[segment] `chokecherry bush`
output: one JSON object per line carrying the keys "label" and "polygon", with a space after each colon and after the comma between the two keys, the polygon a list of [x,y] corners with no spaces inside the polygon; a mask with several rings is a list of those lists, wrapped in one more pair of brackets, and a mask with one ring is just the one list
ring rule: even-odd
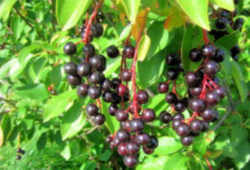
{"label": "chokecherry bush", "polygon": [[0,65],[0,169],[58,169],[105,170],[134,169],[139,170],[222,169],[250,169],[249,121],[249,88],[250,78],[248,73],[250,61],[250,0],[203,0],[175,0],[67,0],[29,1],[5,0],[0,3]]}

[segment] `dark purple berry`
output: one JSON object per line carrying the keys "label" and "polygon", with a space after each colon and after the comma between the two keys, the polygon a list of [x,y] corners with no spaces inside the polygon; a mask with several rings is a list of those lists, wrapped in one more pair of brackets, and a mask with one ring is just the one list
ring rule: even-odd
{"label": "dark purple berry", "polygon": [[117,105],[113,104],[112,103],[109,107],[109,111],[110,115],[114,116],[118,109]]}
{"label": "dark purple berry", "polygon": [[89,82],[94,84],[98,84],[102,83],[105,79],[104,75],[101,73],[96,71],[94,72],[89,76],[88,80]]}
{"label": "dark purple berry", "polygon": [[150,140],[146,146],[151,149],[155,149],[158,145],[158,139],[154,136],[150,136]]}
{"label": "dark purple berry", "polygon": [[168,92],[169,86],[168,87],[168,83],[164,82],[161,82],[158,86],[158,90],[160,93],[164,93]]}
{"label": "dark purple berry", "polygon": [[144,129],[144,124],[142,120],[140,119],[134,119],[130,121],[130,127],[132,132],[138,132]]}
{"label": "dark purple berry", "polygon": [[193,96],[199,96],[201,94],[202,88],[200,87],[193,87],[189,89],[190,94]]}
{"label": "dark purple berry", "polygon": [[151,109],[145,109],[144,111],[143,109],[142,118],[145,122],[150,122],[154,120],[155,118],[155,112]]}
{"label": "dark purple berry", "polygon": [[140,134],[136,136],[136,143],[140,145],[144,145],[148,143],[150,140],[150,138],[147,134],[143,133],[144,134]]}
{"label": "dark purple berry", "polygon": [[105,116],[101,114],[99,114],[95,116],[94,115],[93,120],[96,125],[100,125],[104,124],[105,120]]}
{"label": "dark purple berry", "polygon": [[219,97],[215,91],[211,91],[207,93],[206,96],[205,100],[207,104],[207,105],[212,106],[216,105],[219,101],[220,98]]}
{"label": "dark purple berry", "polygon": [[191,121],[190,125],[192,132],[194,132],[196,134],[200,133],[202,131],[203,127],[202,122],[200,120],[196,119],[192,121]]}
{"label": "dark purple berry", "polygon": [[93,25],[92,24],[91,31],[93,36],[96,37],[100,37],[103,33],[103,28],[101,24],[97,23]]}
{"label": "dark purple berry", "polygon": [[102,84],[102,89],[105,91],[111,90],[112,86],[112,82],[110,80],[106,79],[105,79]]}
{"label": "dark purple berry", "polygon": [[216,74],[219,70],[219,65],[214,61],[208,61],[204,66],[204,73],[209,75],[212,76]]}
{"label": "dark purple berry", "polygon": [[202,121],[202,132],[204,132],[208,130],[209,128],[209,123],[205,121]]}
{"label": "dark purple berry", "polygon": [[64,53],[68,55],[72,55],[75,54],[77,49],[76,50],[76,45],[72,42],[68,42],[64,47]]}
{"label": "dark purple berry", "polygon": [[105,139],[106,143],[110,143],[113,139],[112,135],[109,136]]}
{"label": "dark purple berry", "polygon": [[129,45],[127,46],[125,46],[123,51],[123,55],[127,58],[133,58],[135,50],[135,48],[133,46]]}
{"label": "dark purple berry", "polygon": [[130,70],[126,69],[125,71],[124,69],[122,73],[121,71],[121,79],[122,81],[126,81],[127,82],[131,80],[132,75]]}
{"label": "dark purple berry", "polygon": [[180,101],[178,101],[178,102],[174,104],[174,107],[177,112],[182,113],[186,108],[184,104]]}
{"label": "dark purple berry", "polygon": [[196,112],[200,113],[204,111],[206,107],[205,102],[203,100],[196,98],[194,98],[190,100],[189,103],[189,108],[195,112]]}
{"label": "dark purple berry", "polygon": [[193,137],[191,136],[184,136],[186,137],[182,137],[181,140],[182,144],[186,146],[187,146],[191,145],[193,141]]}
{"label": "dark purple berry", "polygon": [[211,57],[215,55],[216,53],[216,49],[213,45],[209,44],[207,45],[205,45],[202,49],[202,55],[206,57]]}
{"label": "dark purple berry", "polygon": [[231,55],[234,56],[238,55],[240,52],[241,51],[239,46],[237,45],[236,45],[232,47],[230,51],[231,51]]}
{"label": "dark purple berry", "polygon": [[129,142],[127,145],[128,154],[132,155],[138,153],[140,148],[137,144],[133,142]]}
{"label": "dark purple berry", "polygon": [[172,119],[172,115],[169,113],[165,111],[164,111],[162,112],[161,112],[159,117],[161,122],[168,124]]}
{"label": "dark purple berry", "polygon": [[211,59],[217,62],[222,62],[224,60],[224,56],[225,54],[223,50],[219,49],[217,49],[216,54],[215,56],[211,57]]}
{"label": "dark purple berry", "polygon": [[77,65],[75,63],[71,62],[66,64],[65,63],[64,70],[67,74],[76,76],[77,74]]}
{"label": "dark purple berry", "polygon": [[118,145],[118,149],[117,150],[120,155],[124,156],[128,154],[127,143],[122,143]]}
{"label": "dark purple berry", "polygon": [[183,123],[179,125],[176,129],[177,134],[180,136],[188,136],[190,133],[190,127],[186,124]]}
{"label": "dark purple berry", "polygon": [[175,94],[173,93],[168,93],[166,96],[166,101],[170,104],[175,104],[177,102],[177,98]]}
{"label": "dark purple berry", "polygon": [[117,78],[113,78],[115,79],[112,79],[112,88],[116,90],[117,90],[120,84],[121,84],[121,80]]}
{"label": "dark purple berry", "polygon": [[67,79],[69,84],[73,86],[76,86],[81,84],[81,78],[77,76],[69,75],[68,74]]}
{"label": "dark purple berry", "polygon": [[190,61],[191,60],[195,62],[197,62],[201,60],[202,58],[202,54],[200,50],[196,48],[195,48],[191,50],[189,54]]}
{"label": "dark purple berry", "polygon": [[216,94],[221,98],[219,99],[223,99],[225,97],[225,93],[226,93],[224,88],[222,87],[220,87],[214,90]]}
{"label": "dark purple berry", "polygon": [[166,57],[166,61],[168,65],[175,65],[180,64],[180,60],[178,56],[173,54],[171,54]]}
{"label": "dark purple berry", "polygon": [[127,120],[129,115],[128,116],[128,112],[127,114],[126,112],[122,110],[118,110],[115,115],[118,121],[126,121]]}
{"label": "dark purple berry", "polygon": [[221,17],[223,18],[219,18],[215,21],[215,25],[217,29],[225,29],[227,25],[229,22],[227,18]]}
{"label": "dark purple berry", "polygon": [[244,19],[243,18],[240,18],[236,19],[236,20],[233,25],[233,29],[236,30],[241,30],[244,23]]}
{"label": "dark purple berry", "polygon": [[89,116],[96,116],[97,115],[99,110],[97,106],[94,104],[88,104],[86,108],[86,111]]}
{"label": "dark purple berry", "polygon": [[124,157],[123,156],[123,161],[125,165],[126,166],[130,168],[133,168],[137,163],[138,162],[136,157],[131,155],[129,155]]}
{"label": "dark purple berry", "polygon": [[104,56],[100,55],[96,55],[92,57],[91,57],[89,61],[91,66],[98,71],[103,71],[105,69],[106,65],[106,60]]}
{"label": "dark purple berry", "polygon": [[173,120],[183,120],[184,119],[184,115],[180,113],[178,113],[173,116]]}
{"label": "dark purple berry", "polygon": [[124,130],[119,130],[116,135],[116,139],[117,138],[122,142],[124,142],[128,140],[129,138],[129,136],[128,132],[127,132]]}
{"label": "dark purple berry", "polygon": [[176,119],[172,121],[172,126],[174,130],[175,128],[175,130],[182,124],[182,120],[178,119]]}
{"label": "dark purple berry", "polygon": [[87,95],[88,93],[88,84],[82,84],[80,85],[79,85],[77,89],[77,93],[79,97],[83,97]]}
{"label": "dark purple berry", "polygon": [[149,97],[146,91],[140,90],[137,94],[137,99],[140,104],[144,104],[148,102],[148,99]]}
{"label": "dark purple berry", "polygon": [[175,68],[170,68],[167,72],[167,76],[169,80],[176,80],[177,79],[179,74],[179,70]]}
{"label": "dark purple berry", "polygon": [[91,73],[91,68],[90,64],[89,64],[85,62],[80,64],[77,66],[77,73],[80,77],[87,76]]}
{"label": "dark purple berry", "polygon": [[144,153],[148,154],[152,154],[154,151],[154,149],[149,148],[145,145],[143,145],[143,149]]}
{"label": "dark purple berry", "polygon": [[111,58],[115,58],[119,55],[119,51],[116,46],[112,45],[108,47],[107,50],[107,55]]}
{"label": "dark purple berry", "polygon": [[193,87],[197,85],[199,82],[199,78],[196,76],[198,75],[192,72],[188,72],[185,76],[186,81],[189,87]]}
{"label": "dark purple berry", "polygon": [[102,96],[103,100],[108,103],[112,103],[113,99],[113,93],[110,91],[105,91]]}
{"label": "dark purple berry", "polygon": [[209,109],[204,110],[204,111],[201,115],[204,120],[205,121],[210,122],[217,118],[218,114],[218,112],[214,110],[207,108]]}
{"label": "dark purple berry", "polygon": [[95,54],[95,47],[91,44],[86,44],[83,48],[83,52],[85,56],[90,57],[94,56]]}
{"label": "dark purple berry", "polygon": [[101,88],[96,86],[90,86],[88,90],[88,96],[92,98],[92,99],[96,99],[100,97],[101,95]]}

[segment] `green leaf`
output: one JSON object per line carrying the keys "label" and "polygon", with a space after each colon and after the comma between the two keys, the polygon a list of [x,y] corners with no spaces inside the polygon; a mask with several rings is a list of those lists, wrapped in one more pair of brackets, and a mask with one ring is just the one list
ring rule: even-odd
{"label": "green leaf", "polygon": [[198,137],[197,137],[193,143],[193,150],[202,155],[204,155],[205,154],[207,149],[209,145],[215,138],[215,132],[213,131],[209,131],[209,132]]}
{"label": "green leaf", "polygon": [[233,61],[232,62],[232,75],[237,88],[241,97],[241,101],[244,102],[247,98],[248,94],[248,90],[246,85],[244,81],[245,81],[245,78],[243,74],[240,66],[237,62]]}
{"label": "green leaf", "polygon": [[8,19],[10,12],[17,0],[3,0],[0,5],[0,18],[1,18],[5,21]]}
{"label": "green leaf", "polygon": [[177,2],[183,10],[189,17],[192,22],[207,30],[210,30],[209,20],[208,13],[208,0],[194,0],[190,1],[184,0],[177,0]]}
{"label": "green leaf", "polygon": [[[63,140],[74,137],[84,126],[87,123],[86,114],[82,112],[82,105],[84,104],[80,102],[75,104],[74,105],[70,110],[65,113],[63,119],[62,118],[61,132]],[[90,100],[85,100],[88,101],[83,103],[87,103]]]}
{"label": "green leaf", "polygon": [[213,0],[216,5],[217,5],[221,8],[224,8],[225,9],[233,12],[235,9],[234,0]]}
{"label": "green leaf", "polygon": [[189,169],[187,167],[187,163],[189,159],[190,158],[183,155],[181,153],[177,153],[173,155],[172,154],[166,162],[164,168],[164,170],[171,170],[176,169],[181,170],[185,170]]}
{"label": "green leaf", "polygon": [[62,114],[62,113],[70,108],[74,102],[74,101],[77,97],[76,90],[70,90],[72,91],[67,91],[57,96],[52,97],[46,104],[43,116],[44,114],[43,120],[44,118],[44,122],[46,122],[52,119],[53,118],[57,117]]}
{"label": "green leaf", "polygon": [[56,17],[58,22],[61,27],[63,27],[63,30],[67,30],[75,26],[81,17],[87,10],[90,5],[93,1],[91,0],[56,0]]}
{"label": "green leaf", "polygon": [[61,153],[61,155],[65,160],[69,160],[71,156],[71,151],[70,146],[67,142],[67,144]]}
{"label": "green leaf", "polygon": [[20,67],[21,67],[19,62],[17,58],[14,58],[12,59],[0,67],[0,79],[1,79],[13,76],[13,74],[14,76]]}
{"label": "green leaf", "polygon": [[165,57],[164,52],[161,52],[159,53],[150,59],[142,61],[144,62],[138,62],[138,74],[140,85],[145,88],[145,87],[152,85],[158,81],[164,70],[165,63],[164,61]]}
{"label": "green leaf", "polygon": [[163,157],[156,157],[158,158],[151,157],[147,159],[142,163],[137,166],[136,170],[164,170],[164,167],[168,159],[166,156],[161,156]]}
{"label": "green leaf", "polygon": [[48,98],[49,94],[47,89],[45,85],[43,84],[37,84],[39,85],[32,86],[28,87],[30,86],[23,87],[25,88],[20,88],[16,89],[16,95],[17,95],[21,98],[28,98],[32,100],[42,101]]}
{"label": "green leaf", "polygon": [[141,0],[121,0],[122,5],[127,16],[132,24],[135,22],[141,3]]}
{"label": "green leaf", "polygon": [[142,38],[140,42],[140,44],[138,54],[138,59],[139,61],[143,61],[146,57],[149,50],[151,44],[151,40],[149,36],[145,34]]}
{"label": "green leaf", "polygon": [[159,146],[155,149],[154,154],[154,155],[158,155],[162,156],[170,154],[176,152],[182,148],[183,147],[181,143],[179,143],[181,142],[172,137],[161,137],[157,140],[159,140]]}

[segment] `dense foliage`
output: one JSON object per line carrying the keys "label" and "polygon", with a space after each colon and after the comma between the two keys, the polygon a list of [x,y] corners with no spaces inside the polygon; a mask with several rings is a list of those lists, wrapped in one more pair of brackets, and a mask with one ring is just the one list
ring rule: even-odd
{"label": "dense foliage", "polygon": [[[250,169],[250,135],[249,95],[250,85],[250,0],[108,0],[100,1],[88,0],[1,0],[0,6],[0,169],[73,169],[90,170],[129,169],[123,164],[137,163],[136,170],[142,170],[229,169]],[[123,143],[117,150],[113,141],[116,136],[120,136],[120,140],[130,135],[129,144]],[[82,83],[79,74],[83,77],[88,75],[88,81],[77,88],[69,84],[78,85]],[[129,126],[129,134],[126,130],[124,120],[134,117]],[[108,84],[112,80],[111,87],[104,91],[104,82]],[[142,147],[134,143],[134,137]],[[118,109],[117,102],[122,110],[111,112]],[[202,76],[200,81],[195,79]],[[197,87],[197,83],[203,86]],[[212,106],[218,111],[212,110]],[[143,129],[144,133],[138,133]],[[206,104],[202,103],[204,98]]]}

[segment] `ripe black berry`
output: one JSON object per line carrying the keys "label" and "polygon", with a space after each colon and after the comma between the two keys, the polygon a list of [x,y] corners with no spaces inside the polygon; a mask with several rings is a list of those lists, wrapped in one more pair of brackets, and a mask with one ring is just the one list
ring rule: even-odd
{"label": "ripe black berry", "polygon": [[104,75],[101,73],[96,71],[94,72],[90,75],[88,79],[90,83],[97,84],[98,84],[102,83],[105,79]]}
{"label": "ripe black berry", "polygon": [[117,149],[118,153],[123,156],[128,155],[127,143],[123,143],[119,144],[119,145]]}
{"label": "ripe black berry", "polygon": [[77,65],[75,63],[71,62],[66,64],[65,63],[64,70],[67,74],[74,75],[74,76],[77,75]]}
{"label": "ripe black berry", "polygon": [[121,80],[124,81],[130,81],[131,79],[131,75],[132,77],[131,71],[126,69],[127,70],[122,70],[124,71],[120,73],[121,75]]}
{"label": "ripe black berry", "polygon": [[91,67],[89,63],[84,62],[84,63],[79,64],[77,67],[77,73],[80,77],[87,76],[91,73]]}
{"label": "ripe black berry", "polygon": [[184,146],[188,146],[192,144],[193,140],[193,137],[191,136],[184,136],[186,137],[182,137],[181,140],[181,141]]}
{"label": "ripe black berry", "polygon": [[64,47],[64,53],[68,55],[72,55],[75,54],[77,49],[76,50],[76,45],[72,42],[68,42]]}
{"label": "ripe black berry", "polygon": [[72,86],[76,86],[81,84],[81,78],[77,76],[69,75],[67,77],[68,83],[72,85]]}
{"label": "ripe black berry", "polygon": [[147,134],[143,133],[144,134],[140,134],[136,136],[136,143],[140,145],[144,145],[150,142],[150,138]]}
{"label": "ripe black berry", "polygon": [[222,87],[218,87],[220,88],[215,89],[215,92],[220,98],[221,99],[225,97],[225,89]]}
{"label": "ripe black berry", "polygon": [[201,94],[202,88],[200,87],[192,87],[194,88],[190,88],[189,91],[192,96],[199,96]]}
{"label": "ripe black berry", "polygon": [[95,55],[95,47],[91,44],[86,44],[83,48],[83,52],[85,56],[91,57]]}
{"label": "ripe black berry", "polygon": [[100,37],[103,33],[103,28],[101,24],[97,23],[93,25],[92,24],[91,31],[92,35],[95,37]]}
{"label": "ripe black berry", "polygon": [[155,149],[158,145],[158,139],[154,136],[150,136],[150,140],[146,146],[151,149]]}
{"label": "ripe black berry", "polygon": [[135,48],[133,46],[129,45],[127,46],[125,46],[123,51],[123,55],[127,58],[133,58],[135,50]]}
{"label": "ripe black berry", "polygon": [[164,93],[168,92],[169,86],[168,87],[168,83],[164,82],[161,82],[158,86],[158,90],[160,93]]}
{"label": "ripe black berry", "polygon": [[105,91],[102,96],[102,97],[105,102],[112,103],[113,99],[113,93],[110,91]]}
{"label": "ripe black berry", "polygon": [[190,124],[191,129],[193,133],[197,134],[201,132],[203,128],[202,122],[200,120],[194,119],[196,120],[193,120]]}
{"label": "ripe black berry", "polygon": [[99,114],[95,116],[94,115],[93,120],[96,125],[100,125],[104,124],[105,120],[105,116],[101,114]]}
{"label": "ripe black berry", "polygon": [[188,85],[188,86],[193,87],[197,85],[199,83],[199,79],[195,73],[191,72],[190,72],[186,74],[185,77],[186,81]]}
{"label": "ripe black berry", "polygon": [[124,142],[128,140],[129,139],[129,135],[128,132],[127,132],[124,130],[119,130],[116,135],[117,138],[122,142]]}
{"label": "ripe black berry", "polygon": [[201,60],[202,58],[202,54],[200,50],[196,48],[195,48],[191,50],[189,54],[190,61],[191,60],[195,62],[197,62]]}
{"label": "ripe black berry", "polygon": [[165,111],[164,111],[162,112],[161,112],[159,117],[161,122],[168,124],[172,119],[172,115],[169,113]]}
{"label": "ripe black berry", "polygon": [[107,55],[111,58],[115,58],[119,55],[119,51],[116,46],[111,45],[111,47],[110,45],[107,49]]}
{"label": "ripe black berry", "polygon": [[98,71],[104,71],[104,70],[106,66],[106,60],[104,56],[100,55],[96,55],[92,57],[91,57],[89,61],[91,66]]}
{"label": "ripe black berry", "polygon": [[101,95],[101,88],[96,86],[90,86],[88,90],[88,96],[92,98],[92,99],[96,99],[100,97]]}
{"label": "ripe black berry", "polygon": [[177,134],[180,136],[188,136],[190,133],[190,127],[186,124],[183,123],[179,125],[176,129]]}
{"label": "ripe black berry", "polygon": [[219,70],[219,65],[214,61],[208,61],[204,66],[204,73],[205,73],[211,76],[215,75]]}
{"label": "ripe black berry", "polygon": [[207,45],[205,45],[202,49],[202,55],[206,57],[211,57],[215,55],[216,53],[216,49],[213,45],[209,44]]}
{"label": "ripe black berry", "polygon": [[209,122],[212,121],[217,118],[218,114],[218,112],[214,110],[210,109],[206,109],[201,115],[204,120]]}
{"label": "ripe black berry", "polygon": [[184,119],[184,115],[180,113],[178,113],[173,116],[173,120],[183,120]]}
{"label": "ripe black berry", "polygon": [[140,149],[138,145],[137,144],[133,142],[129,142],[127,145],[128,154],[132,155],[138,153],[139,149]]}
{"label": "ripe black berry", "polygon": [[170,68],[167,72],[167,76],[169,80],[176,80],[177,79],[179,74],[179,70],[175,68]]}
{"label": "ripe black berry", "polygon": [[172,126],[174,130],[175,128],[175,130],[182,124],[182,120],[178,119],[176,119],[172,121]]}
{"label": "ripe black berry", "polygon": [[99,110],[97,106],[94,104],[88,104],[86,108],[86,111],[89,116],[96,116],[98,114],[98,110]]}
{"label": "ripe black berry", "polygon": [[117,120],[120,121],[126,121],[128,118],[128,113],[126,113],[126,112],[122,110],[118,110],[115,115]]}
{"label": "ripe black berry", "polygon": [[231,51],[231,55],[234,56],[238,55],[240,52],[241,51],[239,46],[237,45],[236,45],[232,47],[230,51]]}
{"label": "ripe black berry", "polygon": [[155,112],[151,109],[145,109],[144,111],[143,109],[142,118],[145,122],[150,122],[154,120],[155,118]]}
{"label": "ripe black berry", "polygon": [[118,109],[117,105],[113,104],[112,103],[109,107],[109,111],[110,115],[114,116]]}
{"label": "ripe black berry", "polygon": [[132,132],[136,132],[140,131],[144,129],[144,125],[142,120],[140,119],[134,119],[130,121],[130,127]]}
{"label": "ripe black berry", "polygon": [[219,101],[219,97],[215,91],[211,91],[207,93],[206,96],[205,100],[207,104],[207,105],[212,106],[216,105]]}
{"label": "ripe black berry", "polygon": [[88,85],[86,84],[83,84],[79,85],[77,89],[77,93],[79,97],[83,97],[87,95],[88,93]]}
{"label": "ripe black berry", "polygon": [[236,20],[233,25],[233,29],[236,30],[241,30],[242,27],[244,23],[244,19],[243,18],[240,18],[236,19]]}
{"label": "ripe black berry", "polygon": [[112,87],[112,83],[109,79],[105,79],[102,84],[102,90],[106,91],[111,89]]}
{"label": "ripe black berry", "polygon": [[148,99],[149,97],[146,91],[140,90],[137,94],[137,98],[139,103],[142,104],[144,104],[148,102]]}
{"label": "ripe black berry", "polygon": [[166,101],[170,104],[175,104],[177,102],[177,98],[175,94],[173,93],[168,93],[166,96]]}
{"label": "ripe black berry", "polygon": [[171,54],[166,57],[166,61],[168,65],[175,65],[180,64],[180,60],[178,56],[173,54]]}
{"label": "ripe black berry", "polygon": [[229,22],[227,18],[221,17],[223,18],[219,18],[215,21],[215,25],[217,29],[225,29],[227,25]]}
{"label": "ripe black berry", "polygon": [[194,111],[200,113],[204,111],[206,106],[204,101],[200,99],[196,98],[192,99],[189,101],[189,108]]}
{"label": "ripe black berry", "polygon": [[128,167],[130,168],[134,167],[137,163],[137,158],[135,156],[129,155],[127,157],[126,155],[123,159],[124,164]]}
{"label": "ripe black berry", "polygon": [[223,50],[219,49],[217,49],[216,54],[216,55],[211,57],[211,59],[217,62],[222,62],[224,60],[224,56],[225,54]]}
{"label": "ripe black berry", "polygon": [[143,145],[143,149],[144,153],[148,154],[152,154],[154,151],[154,149],[149,148],[145,145]]}
{"label": "ripe black berry", "polygon": [[174,104],[174,107],[176,111],[181,113],[182,112],[186,109],[185,105],[180,101],[178,101],[178,102]]}

